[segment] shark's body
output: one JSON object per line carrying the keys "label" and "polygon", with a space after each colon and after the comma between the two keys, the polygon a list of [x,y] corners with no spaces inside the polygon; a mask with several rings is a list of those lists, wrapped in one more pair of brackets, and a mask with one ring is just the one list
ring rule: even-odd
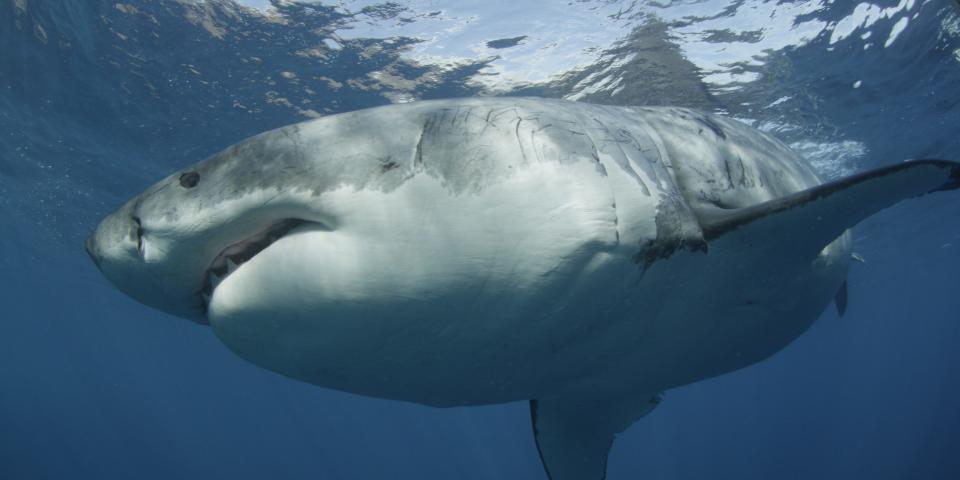
{"label": "shark's body", "polygon": [[554,480],[602,478],[612,437],[652,409],[664,390],[745,367],[775,353],[807,329],[844,287],[850,255],[849,226],[900,199],[960,186],[960,167],[950,162],[924,161],[890,167],[825,185],[802,159],[771,137],[735,121],[686,109],[609,107],[541,99],[465,99],[390,106],[327,117],[261,134],[159,183],[103,222],[87,246],[105,274],[127,293],[146,304],[205,323],[237,354],[268,369],[314,384],[367,395],[439,406],[474,405],[531,399],[535,435],[546,469]]}

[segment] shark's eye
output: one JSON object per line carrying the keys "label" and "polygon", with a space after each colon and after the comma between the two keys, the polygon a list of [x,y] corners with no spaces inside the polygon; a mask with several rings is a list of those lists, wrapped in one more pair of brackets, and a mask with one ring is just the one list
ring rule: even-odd
{"label": "shark's eye", "polygon": [[199,175],[196,171],[193,171],[182,174],[179,178],[179,182],[182,187],[187,188],[191,188],[197,185],[199,181]]}

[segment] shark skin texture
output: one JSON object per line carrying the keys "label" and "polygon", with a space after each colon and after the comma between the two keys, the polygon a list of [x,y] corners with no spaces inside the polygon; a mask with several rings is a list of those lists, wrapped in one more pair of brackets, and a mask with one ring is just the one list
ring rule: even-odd
{"label": "shark skin texture", "polygon": [[824,183],[803,159],[775,138],[734,120],[690,109],[667,107],[617,107],[535,98],[467,98],[385,106],[319,118],[256,135],[157,183],[106,218],[87,241],[86,249],[104,275],[125,294],[148,306],[207,326],[237,355],[268,370],[319,386],[364,395],[444,407],[529,401],[534,437],[548,477],[554,480],[605,479],[608,453],[616,435],[658,406],[664,391],[743,368],[768,358],[805,332],[834,300],[841,314],[849,302],[845,281],[852,255],[849,229],[865,218],[902,200],[960,188],[960,164],[943,160],[915,160]]}

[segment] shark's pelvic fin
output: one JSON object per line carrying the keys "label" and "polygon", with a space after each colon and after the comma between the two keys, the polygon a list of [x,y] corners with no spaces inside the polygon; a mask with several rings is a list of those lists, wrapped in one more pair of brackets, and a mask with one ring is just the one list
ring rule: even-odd
{"label": "shark's pelvic fin", "polygon": [[942,160],[914,160],[861,173],[749,207],[734,210],[714,209],[702,213],[700,220],[706,241],[710,241],[729,234],[743,234],[745,238],[762,238],[764,243],[781,250],[791,250],[795,253],[814,255],[848,229],[869,216],[902,200],[920,196],[930,193],[960,188],[960,163]]}
{"label": "shark's pelvic fin", "polygon": [[609,398],[577,397],[529,401],[534,435],[542,463],[550,480],[601,480],[605,478],[608,454],[616,435],[623,431],[635,421],[652,411],[661,401],[662,394],[630,394]]}

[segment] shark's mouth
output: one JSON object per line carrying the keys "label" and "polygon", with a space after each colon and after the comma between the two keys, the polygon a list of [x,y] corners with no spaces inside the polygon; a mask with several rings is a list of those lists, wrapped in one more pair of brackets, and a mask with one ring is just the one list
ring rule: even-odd
{"label": "shark's mouth", "polygon": [[315,223],[306,220],[298,219],[284,219],[275,223],[258,233],[246,239],[228,246],[212,261],[206,273],[203,287],[199,292],[202,298],[205,311],[216,288],[225,278],[234,272],[237,268],[298,227],[307,224]]}

